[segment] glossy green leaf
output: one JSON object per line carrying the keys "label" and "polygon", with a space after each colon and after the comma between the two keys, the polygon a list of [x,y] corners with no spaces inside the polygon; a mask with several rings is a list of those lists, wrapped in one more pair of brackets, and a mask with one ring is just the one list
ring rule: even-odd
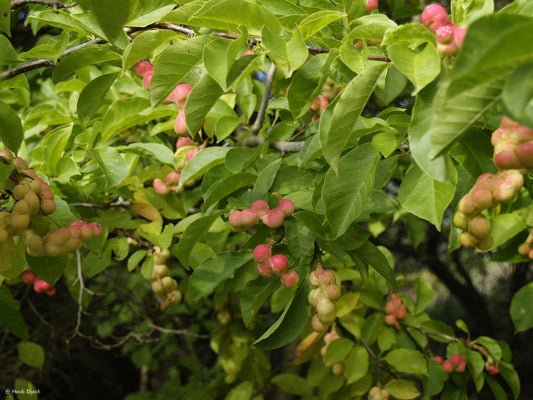
{"label": "glossy green leaf", "polygon": [[86,85],[80,94],[77,105],[77,113],[83,125],[86,126],[90,119],[98,110],[105,100],[106,95],[119,73],[104,74],[93,80]]}
{"label": "glossy green leaf", "polygon": [[152,119],[149,114],[150,110],[150,104],[147,99],[136,97],[128,97],[126,98],[122,98],[114,102],[107,110],[102,121],[102,138],[103,142],[107,141],[115,134],[129,127],[139,125]]}
{"label": "glossy green leaf", "polygon": [[503,104],[507,112],[506,114],[512,119],[517,121],[529,127],[533,127],[533,66],[529,65],[520,68],[513,72],[505,84],[502,95]]}
{"label": "glossy green leaf", "polygon": [[208,147],[201,151],[187,163],[181,174],[180,187],[181,187],[188,182],[199,177],[213,167],[220,164],[224,163],[225,157],[230,148],[224,147]]}
{"label": "glossy green leaf", "polygon": [[402,348],[390,351],[384,358],[386,362],[400,372],[412,374],[427,375],[427,370],[426,359],[419,351]]}
{"label": "glossy green leaf", "polygon": [[84,67],[101,63],[119,60],[121,59],[121,55],[115,52],[112,46],[107,44],[95,45],[86,46],[62,58],[53,71],[53,80],[56,82],[70,74]]}
{"label": "glossy green leaf", "polygon": [[304,39],[307,39],[314,34],[318,32],[331,23],[345,16],[345,14],[337,11],[322,10],[314,13],[308,16],[301,21],[299,25],[299,29]]}
{"label": "glossy green leaf", "polygon": [[442,217],[446,209],[452,200],[455,193],[455,184],[450,182],[446,183],[437,181],[427,175],[414,163],[408,170],[405,175],[400,186],[399,199],[401,207],[415,215],[430,222],[439,230],[441,229]]}
{"label": "glossy green leaf", "polygon": [[15,379],[15,390],[17,394],[17,400],[38,400],[38,393],[41,391],[37,388],[30,382],[24,379]]}
{"label": "glossy green leaf", "polygon": [[137,36],[134,39],[128,46],[124,52],[122,60],[122,68],[124,72],[129,69],[142,59],[150,54],[161,45],[177,37],[178,33],[168,30],[149,30],[142,32]]}
{"label": "glossy green leaf", "polygon": [[205,238],[211,226],[221,214],[219,213],[214,214],[201,217],[196,220],[189,225],[181,236],[176,249],[176,253],[182,264],[189,267],[189,261],[191,250],[195,244]]}
{"label": "glossy green leaf", "polygon": [[369,265],[386,279],[391,285],[394,290],[397,286],[396,277],[393,270],[391,265],[381,250],[376,246],[369,241],[367,241],[353,251],[359,257],[367,264]]}
{"label": "glossy green leaf", "polygon": [[21,121],[17,113],[7,104],[0,100],[0,140],[4,145],[8,149],[15,153],[17,152],[22,142],[24,134]]}
{"label": "glossy green leaf", "polygon": [[256,179],[256,175],[248,173],[238,173],[240,174],[235,174],[220,180],[211,186],[206,192],[204,196],[204,209],[209,209],[210,207],[239,189],[253,184]]}
{"label": "glossy green leaf", "polygon": [[189,280],[189,293],[192,301],[196,300],[205,295],[210,293],[222,282],[233,277],[237,269],[241,267],[253,258],[251,252],[225,252],[219,253],[200,264],[194,271]]}
{"label": "glossy green leaf", "polygon": [[140,0],[131,3],[131,10],[127,26],[144,27],[157,22],[175,7],[176,3],[172,0]]}
{"label": "glossy green leaf", "polygon": [[127,177],[129,170],[128,164],[127,163],[119,152],[114,148],[110,146],[107,146],[100,149],[94,149],[93,154],[95,159],[103,171],[106,178],[107,187],[113,187],[119,184],[123,179]]}
{"label": "glossy green leaf", "polygon": [[499,364],[500,374],[512,391],[514,396],[514,399],[517,400],[520,395],[521,385],[519,376],[512,364],[505,362],[501,361]]}
{"label": "glossy green leaf", "polygon": [[338,338],[329,343],[327,349],[325,357],[325,363],[334,363],[338,362],[343,361],[350,352],[354,344],[353,344],[352,340],[345,338]]}
{"label": "glossy green leaf", "polygon": [[18,54],[11,43],[7,37],[0,35],[0,65],[7,65],[12,64],[19,61]]}
{"label": "glossy green leaf", "polygon": [[360,215],[364,208],[365,202],[373,186],[376,169],[380,157],[378,152],[369,144],[365,144],[357,147],[342,157],[338,163],[337,172],[332,168],[327,172],[322,190],[322,195],[326,209],[326,218],[334,234],[334,238],[337,238],[347,231],[352,222]]}
{"label": "glossy green leaf", "polygon": [[494,4],[493,0],[456,0],[452,2],[451,13],[452,21],[463,28],[482,16],[493,13],[494,9]]}
{"label": "glossy green leaf", "polygon": [[527,217],[527,209],[518,209],[511,213],[503,213],[494,216],[491,221],[491,235],[493,239],[493,248],[502,245],[527,227],[526,219]]}
{"label": "glossy green leaf", "polygon": [[270,53],[270,56],[278,69],[288,78],[292,75],[295,70],[303,65],[307,59],[309,54],[305,43],[301,33],[299,30],[295,30],[288,41],[284,40],[279,34],[272,31],[265,25],[261,31],[262,43]]}
{"label": "glossy green leaf", "polygon": [[419,313],[423,312],[432,300],[433,300],[435,293],[432,286],[421,278],[417,278],[415,283],[416,291],[416,300],[415,313]]}
{"label": "glossy green leaf", "polygon": [[21,342],[17,344],[19,358],[26,364],[32,367],[40,368],[44,365],[45,356],[43,348],[39,344],[32,342]]}
{"label": "glossy green leaf", "polygon": [[144,155],[152,159],[158,160],[160,163],[165,164],[173,168],[176,168],[176,160],[173,151],[168,147],[162,144],[158,143],[132,143],[125,147],[124,150],[138,154]]}
{"label": "glossy green leaf", "polygon": [[413,96],[429,84],[439,75],[441,62],[437,50],[433,44],[428,43],[420,48],[413,50],[406,44],[392,44],[387,47],[388,53],[397,69],[401,72],[413,83],[414,87]]}
{"label": "glossy green leaf", "polygon": [[0,0],[0,32],[4,32],[7,36],[11,36],[11,0]]}
{"label": "glossy green leaf", "polygon": [[282,161],[283,160],[279,159],[266,166],[263,170],[261,170],[255,182],[254,186],[254,190],[261,192],[268,192],[274,181],[281,165]]}
{"label": "glossy green leaf", "polygon": [[4,285],[0,287],[0,324],[4,326],[8,330],[22,340],[27,340],[28,336],[28,328],[19,311],[20,305],[19,301],[14,299],[8,287]]}
{"label": "glossy green leaf", "polygon": [[101,28],[106,35],[110,42],[120,47],[124,35],[123,27],[129,19],[132,5],[131,0],[116,0],[108,2],[104,2],[91,0],[82,0],[78,2],[82,7],[88,11],[92,12]]}
{"label": "glossy green leaf", "polygon": [[316,237],[300,220],[290,218],[284,221],[285,231],[288,243],[287,243],[289,251],[299,265],[304,263],[305,259],[313,254]]}
{"label": "glossy green leaf", "polygon": [[295,339],[303,328],[307,319],[308,304],[307,299],[308,289],[307,285],[300,285],[295,294],[289,302],[278,320],[271,325],[253,344],[262,349],[273,349],[281,347]]}
{"label": "glossy green leaf", "polygon": [[529,283],[516,292],[513,296],[510,306],[510,315],[515,327],[515,332],[521,332],[533,327],[533,283]]}
{"label": "glossy green leaf", "polygon": [[400,379],[395,379],[390,381],[385,385],[385,389],[387,389],[391,395],[398,399],[407,400],[414,399],[419,397],[421,393],[413,384],[408,381]]}
{"label": "glossy green leaf", "polygon": [[344,149],[350,137],[350,135],[364,107],[377,84],[379,78],[387,67],[385,63],[369,68],[364,72],[352,80],[345,89],[341,92],[340,97],[335,104],[330,124],[320,124],[320,140],[324,155],[329,164],[336,170],[340,169],[339,160]]}
{"label": "glossy green leaf", "polygon": [[27,255],[26,257],[28,264],[33,271],[39,276],[39,278],[44,280],[52,286],[57,282],[62,275],[65,269],[67,260],[65,256],[49,257],[51,256],[38,257],[34,257]]}
{"label": "glossy green leaf", "polygon": [[206,74],[194,85],[187,98],[185,106],[185,118],[188,130],[190,133],[195,134],[200,128],[206,116],[223,93],[223,90],[220,86],[210,75]]}
{"label": "glossy green leaf", "polygon": [[138,250],[129,257],[127,263],[128,270],[131,271],[134,269],[147,254],[147,250]]}
{"label": "glossy green leaf", "polygon": [[355,382],[362,378],[368,373],[369,363],[369,357],[368,353],[364,347],[360,346],[353,346],[344,361],[345,367],[346,378],[348,384]]}
{"label": "glossy green leaf", "polygon": [[258,276],[257,278],[248,282],[241,292],[240,302],[243,319],[245,326],[249,325],[259,310],[275,289],[279,287],[279,281],[261,276]]}
{"label": "glossy green leaf", "polygon": [[162,102],[175,87],[178,83],[194,83],[201,77],[202,73],[201,65],[204,48],[211,41],[215,39],[210,36],[203,35],[187,40],[179,41],[168,47],[159,57],[154,65],[154,73],[150,84],[151,100],[151,104],[154,106]]}

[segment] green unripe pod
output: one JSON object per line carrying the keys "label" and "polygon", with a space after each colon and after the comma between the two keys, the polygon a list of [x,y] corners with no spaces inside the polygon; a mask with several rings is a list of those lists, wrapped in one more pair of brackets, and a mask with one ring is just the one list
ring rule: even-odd
{"label": "green unripe pod", "polygon": [[12,216],[9,223],[9,229],[14,236],[22,233],[26,230],[28,229],[30,222],[30,216],[27,214],[20,214],[16,215],[12,215]]}
{"label": "green unripe pod", "polygon": [[169,276],[164,276],[161,280],[162,285],[165,292],[166,293],[168,293],[172,292],[177,289],[178,285],[176,281],[172,278]]}

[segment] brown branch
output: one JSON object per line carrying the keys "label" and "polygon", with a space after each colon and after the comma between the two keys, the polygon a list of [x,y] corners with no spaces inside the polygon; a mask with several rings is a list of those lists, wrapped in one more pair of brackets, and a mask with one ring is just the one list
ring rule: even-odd
{"label": "brown branch", "polygon": [[359,340],[369,354],[374,360],[378,365],[379,367],[389,373],[393,378],[397,379],[398,377],[382,360],[382,359],[375,354],[367,343],[361,338]]}
{"label": "brown branch", "polygon": [[52,7],[55,12],[59,9],[64,9],[71,8],[77,5],[76,3],[69,4],[65,4],[58,1],[52,0],[13,0],[11,3],[11,9],[13,10],[17,8],[26,4],[37,4],[44,5]]}
{"label": "brown branch", "polygon": [[[282,152],[298,152],[302,149],[305,142],[301,141],[296,142],[276,140],[268,140],[269,147],[273,149],[276,149]],[[242,145],[248,147],[256,147],[266,142],[267,142],[266,138],[259,136],[250,136],[243,140]]]}
{"label": "brown branch", "polygon": [[265,118],[266,112],[271,94],[271,90],[273,81],[275,76],[276,68],[275,64],[273,62],[267,76],[264,85],[264,92],[260,107],[258,112],[257,117],[251,129],[252,135],[257,135],[261,128]]}

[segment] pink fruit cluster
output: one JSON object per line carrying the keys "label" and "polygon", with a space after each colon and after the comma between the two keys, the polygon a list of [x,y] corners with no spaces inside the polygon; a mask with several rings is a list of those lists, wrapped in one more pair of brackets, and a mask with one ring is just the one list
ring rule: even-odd
{"label": "pink fruit cluster", "polygon": [[405,318],[407,314],[407,311],[405,306],[400,298],[396,293],[391,293],[391,299],[386,303],[385,310],[387,314],[384,319],[386,324],[393,326],[398,330],[402,330],[398,320]]}
{"label": "pink fruit cluster", "polygon": [[161,179],[157,178],[153,180],[153,185],[155,192],[162,195],[166,195],[172,192],[177,192],[179,183],[181,176],[181,174],[176,171],[170,171],[166,176],[166,181],[162,181]]}
{"label": "pink fruit cluster", "polygon": [[527,127],[505,116],[501,120],[499,128],[494,131],[491,138],[492,145],[494,146],[494,154],[493,159],[496,166],[501,169],[527,169],[533,173],[533,129]]}
{"label": "pink fruit cluster", "polygon": [[288,199],[282,198],[279,202],[277,207],[271,209],[267,202],[263,200],[257,200],[253,202],[250,208],[241,211],[236,210],[229,214],[229,222],[236,231],[244,231],[258,223],[260,219],[267,227],[274,229],[280,227],[283,223],[285,218],[291,215],[294,211],[295,207],[294,202]]}
{"label": "pink fruit cluster", "polygon": [[374,10],[379,8],[378,0],[367,0],[366,7],[368,12],[372,12]]}
{"label": "pink fruit cluster", "polygon": [[498,374],[500,371],[499,367],[496,364],[487,362],[485,366],[485,370],[491,375],[493,376]]}
{"label": "pink fruit cluster", "polygon": [[335,327],[332,327],[331,331],[324,335],[324,346],[321,347],[320,353],[325,363],[325,366],[331,369],[334,375],[343,376],[345,369],[344,361],[335,362],[335,363],[330,362],[326,362],[326,356],[327,350],[331,342],[332,342],[340,338],[340,336],[336,331]]}
{"label": "pink fruit cluster", "polygon": [[[179,111],[174,123],[174,130],[178,136],[188,136],[189,134],[185,120],[185,114],[184,109],[187,98],[192,88],[189,84],[178,84],[162,103],[165,104],[170,104],[175,103]],[[143,79],[143,84],[147,90],[149,90],[154,71],[154,66],[149,61],[143,60],[137,63],[134,68],[134,71],[137,76]]]}
{"label": "pink fruit cluster", "polygon": [[313,102],[310,107],[310,111],[314,114],[311,121],[313,122],[317,120],[329,104],[329,100],[324,96],[321,95],[317,96]]}
{"label": "pink fruit cluster", "polygon": [[481,250],[487,250],[492,247],[493,240],[490,235],[491,223],[481,212],[487,209],[495,207],[501,203],[510,201],[523,185],[524,181],[522,171],[511,169],[509,170],[501,170],[495,174],[487,173],[480,175],[472,188],[460,201],[458,205],[458,210],[453,217],[453,221],[454,225],[463,230],[460,237],[460,241],[464,247],[476,247]]}
{"label": "pink fruit cluster", "polygon": [[22,273],[22,278],[25,283],[33,286],[35,292],[40,293],[44,293],[50,296],[54,295],[56,292],[56,288],[51,286],[45,281],[41,279],[35,274],[33,270],[29,269]]}
{"label": "pink fruit cluster", "polygon": [[79,249],[83,242],[98,236],[102,233],[102,227],[96,222],[88,223],[82,220],[75,220],[67,228],[61,227],[50,230],[43,238],[32,230],[26,231],[26,239],[27,253],[31,256],[37,257],[48,256],[54,257],[67,254],[72,251]]}
{"label": "pink fruit cluster", "polygon": [[310,290],[308,296],[308,301],[311,306],[312,319],[311,320],[311,328],[317,332],[324,332],[336,320],[336,313],[334,301],[340,297],[341,293],[341,289],[336,283],[336,279],[335,275],[332,271],[326,270],[319,264],[315,270],[310,273],[309,280],[310,284],[317,289]]}
{"label": "pink fruit cluster", "polygon": [[299,275],[294,271],[288,271],[288,259],[283,254],[272,255],[272,247],[275,242],[270,242],[267,244],[261,244],[255,247],[253,252],[253,256],[258,265],[257,264],[258,271],[262,276],[269,277],[276,275],[280,277],[282,285],[286,286],[288,288],[296,287],[299,281]]}
{"label": "pink fruit cluster", "polygon": [[446,56],[452,56],[456,54],[462,45],[467,29],[465,28],[461,28],[451,22],[446,10],[441,4],[434,3],[427,6],[424,10],[421,16],[422,23],[434,32],[436,37],[437,47],[439,54]]}
{"label": "pink fruit cluster", "polygon": [[446,373],[450,373],[455,371],[460,373],[465,371],[466,367],[465,360],[466,356],[462,355],[454,354],[448,359],[444,360],[439,355],[432,358],[440,364],[441,364],[442,368]]}
{"label": "pink fruit cluster", "polygon": [[181,171],[193,157],[194,157],[202,150],[206,147],[208,141],[206,141],[200,145],[194,142],[191,138],[187,136],[178,138],[176,145],[176,149],[175,156],[177,163],[177,171]]}

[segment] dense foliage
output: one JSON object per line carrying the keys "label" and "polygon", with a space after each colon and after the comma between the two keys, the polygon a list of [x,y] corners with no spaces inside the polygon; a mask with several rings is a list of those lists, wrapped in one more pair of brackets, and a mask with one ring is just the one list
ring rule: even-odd
{"label": "dense foliage", "polygon": [[[46,303],[63,294],[62,302],[73,303],[60,335],[66,345],[80,338],[102,348],[120,348],[141,372],[140,390],[126,399],[271,399],[275,390],[308,399],[423,399],[519,398],[521,387],[509,344],[457,320],[454,327],[427,313],[436,289],[420,274],[411,280],[396,270],[397,249],[379,240],[402,225],[403,245],[416,252],[430,231],[449,232],[446,251],[458,253],[462,246],[489,253],[493,260],[518,263],[533,260],[533,177],[533,2],[518,0],[497,11],[492,0],[452,0],[449,8],[401,0],[216,0],[12,1],[0,0],[0,94],[0,323],[5,328],[0,351],[15,352],[23,364],[46,371],[47,343],[37,343],[29,318],[43,318],[30,300]],[[508,311],[517,334],[533,327],[533,282],[516,290]],[[7,367],[1,384],[9,399],[54,397]],[[12,32],[25,26],[35,43],[20,42]]]}

